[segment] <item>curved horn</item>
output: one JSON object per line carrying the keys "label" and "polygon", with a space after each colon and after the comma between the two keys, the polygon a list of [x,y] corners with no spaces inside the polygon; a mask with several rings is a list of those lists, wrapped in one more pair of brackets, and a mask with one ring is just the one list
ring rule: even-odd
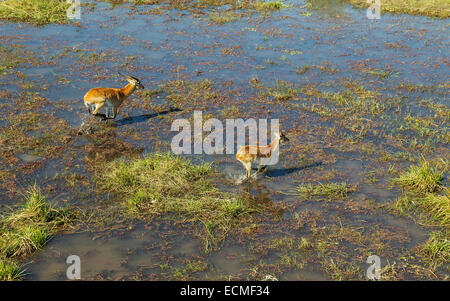
{"label": "curved horn", "polygon": [[127,78],[130,77],[122,74],[122,73],[118,72],[119,75],[123,77]]}
{"label": "curved horn", "polygon": [[133,80],[138,80],[136,77],[132,76],[127,72],[127,73],[128,78],[135,79]]}

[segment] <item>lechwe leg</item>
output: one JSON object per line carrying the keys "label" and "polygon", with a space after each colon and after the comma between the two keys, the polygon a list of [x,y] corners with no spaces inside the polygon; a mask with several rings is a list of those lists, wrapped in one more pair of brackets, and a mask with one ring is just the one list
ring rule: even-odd
{"label": "lechwe leg", "polygon": [[119,109],[119,107],[113,107],[113,118],[115,118],[119,112],[120,107]]}
{"label": "lechwe leg", "polygon": [[251,162],[245,162],[241,160],[239,160],[243,165],[246,170],[246,177],[249,178],[250,178],[251,168]]}
{"label": "lechwe leg", "polygon": [[95,115],[97,115],[100,109],[103,107],[104,103],[99,103],[101,104],[96,104],[95,109],[92,114]]}
{"label": "lechwe leg", "polygon": [[267,168],[266,162],[267,164],[267,158],[260,158],[258,162],[258,166],[257,173],[259,173],[263,171],[263,170]]}
{"label": "lechwe leg", "polygon": [[85,102],[84,103],[84,104],[89,113],[91,113],[90,104],[89,104]]}

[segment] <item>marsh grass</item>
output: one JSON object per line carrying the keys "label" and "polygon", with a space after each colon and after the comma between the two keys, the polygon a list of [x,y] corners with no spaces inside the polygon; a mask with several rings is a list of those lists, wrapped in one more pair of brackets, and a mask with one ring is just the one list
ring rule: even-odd
{"label": "marsh grass", "polygon": [[46,199],[42,194],[37,186],[32,186],[25,195],[25,203],[16,210],[8,215],[2,217],[0,221],[0,256],[5,258],[29,255],[35,251],[41,249],[56,230],[63,225],[68,223],[70,216],[69,211],[62,209],[56,209],[47,204]]}
{"label": "marsh grass", "polygon": [[18,67],[25,63],[37,64],[37,60],[34,57],[32,52],[28,51],[26,47],[18,45],[10,46],[0,42],[0,74],[5,71],[7,71]]}
{"label": "marsh grass", "polygon": [[317,197],[321,200],[325,199],[331,201],[334,199],[342,199],[346,197],[350,193],[356,191],[356,187],[345,183],[334,183],[324,184],[320,183],[312,186],[312,184],[300,185],[297,188],[297,192],[299,196],[306,197]]}
{"label": "marsh grass", "polygon": [[431,266],[433,270],[438,267],[445,263],[450,263],[450,233],[445,231],[436,231],[431,234],[429,239],[419,248],[419,252],[422,256],[425,261]]}
{"label": "marsh grass", "polygon": [[[431,193],[442,189],[442,181],[444,177],[444,171],[440,171],[436,168],[432,166],[429,162],[423,159],[418,163],[420,164],[414,166],[410,166],[410,170],[402,174],[397,178],[393,180],[393,183],[398,185],[404,188],[404,189],[418,193]],[[448,162],[443,160],[442,161],[444,168],[441,169],[447,169]]]}
{"label": "marsh grass", "polygon": [[188,102],[196,104],[196,103],[200,103],[205,101],[209,102],[214,100],[220,98],[220,94],[218,90],[214,88],[214,83],[208,79],[196,81],[174,80],[170,81],[162,87],[168,93],[167,98],[174,106],[182,106],[184,103]]}
{"label": "marsh grass", "polygon": [[450,199],[448,194],[444,195],[428,194],[424,196],[407,195],[400,198],[394,203],[394,208],[398,210],[402,214],[417,210],[422,214],[419,218],[421,222],[429,225],[435,225],[444,227],[450,230]]}
{"label": "marsh grass", "polygon": [[0,258],[0,281],[20,280],[24,275],[24,271],[22,266],[12,261],[4,260]]}
{"label": "marsh grass", "polygon": [[70,5],[66,0],[5,0],[0,2],[0,19],[16,22],[25,22],[37,25],[43,25],[51,23],[68,23],[67,10]]}
{"label": "marsh grass", "polygon": [[403,173],[398,178],[394,179],[394,183],[398,184],[408,191],[393,203],[394,210],[401,215],[406,214],[416,215],[419,223],[427,226],[442,227],[442,231],[433,232],[425,243],[418,248],[422,261],[426,263],[432,271],[444,263],[448,263],[450,259],[450,242],[449,238],[450,224],[450,201],[448,188],[442,186],[442,181],[444,177],[444,173],[448,168],[448,162],[445,160],[441,160],[442,165],[437,168],[423,158],[418,165],[410,166],[409,171]]}
{"label": "marsh grass", "polygon": [[[229,10],[254,10],[263,13],[268,13],[288,7],[289,6],[280,1],[245,0],[133,0],[133,5],[163,5],[168,9],[191,10],[207,8],[208,9],[213,9],[227,5]],[[116,1],[121,4],[125,2],[124,0]],[[106,2],[114,2],[110,0]]]}
{"label": "marsh grass", "polygon": [[222,192],[210,181],[214,175],[211,165],[204,163],[196,165],[184,158],[168,153],[153,153],[142,159],[114,161],[106,165],[102,173],[98,175],[99,184],[103,190],[118,194],[124,200],[130,216],[138,218],[154,217],[173,218],[178,222],[198,225],[203,229],[201,237],[204,242],[204,250],[208,252],[217,246],[219,242],[223,241],[231,229],[250,217],[250,213],[259,210],[253,206],[250,206],[245,200],[230,193]]}
{"label": "marsh grass", "polygon": [[240,19],[240,16],[234,13],[230,12],[211,12],[209,15],[209,19],[210,21],[220,25],[223,24],[231,22],[235,22],[236,20]]}
{"label": "marsh grass", "polygon": [[293,84],[283,81],[277,81],[275,85],[274,86],[267,89],[267,94],[275,99],[275,100],[280,101],[285,101],[289,100],[296,99],[298,95],[298,91]]}
{"label": "marsh grass", "polygon": [[346,261],[342,260],[338,258],[334,259],[332,258],[327,259],[329,260],[325,260],[321,263],[323,268],[327,273],[332,280],[336,281],[361,280],[362,269],[353,262],[350,263]]}
{"label": "marsh grass", "polygon": [[[450,17],[450,6],[448,0],[383,0],[381,6],[381,12],[398,13],[403,13],[415,15],[423,15],[431,17],[446,18]],[[366,0],[342,0],[356,7],[366,8],[371,4],[368,4]]]}
{"label": "marsh grass", "polygon": [[0,222],[0,270],[2,271],[0,278],[7,279],[13,279],[17,278],[21,275],[20,268],[17,264],[11,261],[12,258],[21,257],[29,255],[45,246],[50,237],[65,225],[68,225],[71,215],[69,211],[64,209],[56,209],[46,203],[46,198],[42,194],[38,187],[34,185],[25,193],[25,202],[15,210],[8,213],[1,217]]}
{"label": "marsh grass", "polygon": [[262,11],[270,11],[279,10],[288,6],[283,3],[284,2],[278,1],[267,1],[269,2],[261,1],[257,1],[253,3],[253,5],[254,9]]}

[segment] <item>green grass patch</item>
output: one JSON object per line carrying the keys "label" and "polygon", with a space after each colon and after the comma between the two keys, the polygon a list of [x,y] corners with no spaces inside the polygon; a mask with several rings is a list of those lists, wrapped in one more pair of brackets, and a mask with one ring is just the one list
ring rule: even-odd
{"label": "green grass patch", "polygon": [[409,195],[401,197],[394,203],[394,207],[401,213],[409,212],[417,210],[423,215],[419,218],[422,222],[430,225],[436,225],[444,227],[450,230],[450,199],[448,195],[427,194],[426,196],[422,197],[413,196]]}
{"label": "green grass patch", "polygon": [[0,269],[2,272],[0,278],[7,279],[13,279],[18,278],[21,274],[19,266],[10,260],[14,258],[26,256],[44,247],[52,235],[69,223],[71,216],[68,210],[62,209],[57,209],[49,205],[37,186],[32,186],[25,195],[25,202],[14,210],[3,215],[0,220]]}
{"label": "green grass patch", "polygon": [[[439,170],[431,165],[427,160],[421,160],[419,164],[414,166],[410,166],[410,170],[402,174],[397,178],[393,180],[393,183],[403,187],[404,189],[415,192],[420,193],[431,193],[442,189],[442,181],[444,176],[444,172]],[[444,169],[447,169],[448,162],[443,160]]]}
{"label": "green grass patch", "polygon": [[346,197],[350,193],[356,191],[356,187],[345,183],[336,183],[322,184],[320,183],[316,185],[309,184],[303,185],[299,185],[297,188],[297,192],[299,196],[306,197],[319,197],[320,200],[326,199],[330,201],[334,199],[342,199]]}
{"label": "green grass patch", "polygon": [[[381,10],[382,12],[406,14],[417,15],[422,15],[431,17],[446,18],[450,17],[450,3],[446,0],[381,0]],[[368,4],[366,0],[343,0],[346,2],[356,7],[366,8],[371,4]]]}
{"label": "green grass patch", "polygon": [[247,201],[233,194],[220,191],[212,182],[214,172],[210,164],[194,164],[184,158],[168,153],[153,153],[142,159],[113,161],[107,164],[98,176],[99,183],[104,190],[118,194],[125,202],[129,214],[133,217],[141,218],[152,217],[174,218],[179,222],[199,225],[203,230],[202,237],[206,253],[216,246],[219,242],[223,241],[229,231],[251,217],[250,213],[258,209],[250,205]]}
{"label": "green grass patch", "polygon": [[450,233],[445,231],[438,231],[432,233],[427,241],[419,248],[419,252],[423,260],[429,264],[434,269],[444,264],[448,264],[450,261]]}
{"label": "green grass patch", "polygon": [[25,196],[25,203],[12,212],[2,217],[0,221],[0,256],[5,258],[29,255],[43,247],[51,236],[62,226],[67,223],[70,217],[69,212],[63,209],[56,209],[47,204],[46,199],[42,194],[37,186],[32,186]]}
{"label": "green grass patch", "polygon": [[5,0],[0,2],[0,19],[15,22],[24,22],[36,25],[43,25],[51,23],[68,23],[67,10],[71,5],[64,0]]}
{"label": "green grass patch", "polygon": [[283,3],[284,2],[278,1],[267,1],[269,2],[261,1],[256,1],[253,5],[254,9],[262,11],[270,11],[279,10],[288,6]]}
{"label": "green grass patch", "polygon": [[298,95],[298,91],[293,84],[288,82],[282,81],[277,81],[275,86],[274,84],[274,86],[267,89],[267,94],[275,99],[275,100],[280,101],[284,101],[296,99]]}
{"label": "green grass patch", "polygon": [[0,258],[0,281],[20,280],[24,275],[23,267],[19,265],[13,261],[4,260]]}
{"label": "green grass patch", "polygon": [[240,16],[234,13],[230,12],[211,12],[209,15],[209,19],[210,21],[220,25],[223,24],[231,22],[235,22],[236,20],[240,19]]}

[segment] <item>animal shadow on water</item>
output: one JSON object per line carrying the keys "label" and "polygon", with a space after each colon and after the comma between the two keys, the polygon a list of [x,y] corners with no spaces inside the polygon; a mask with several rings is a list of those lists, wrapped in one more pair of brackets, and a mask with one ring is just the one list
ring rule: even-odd
{"label": "animal shadow on water", "polygon": [[310,164],[304,166],[287,168],[271,169],[269,169],[265,172],[267,176],[272,177],[279,177],[287,175],[292,173],[297,172],[304,169],[318,167],[316,166],[320,166],[323,164],[320,160],[319,162],[314,162]]}
{"label": "animal shadow on water", "polygon": [[137,116],[126,117],[119,120],[110,119],[106,117],[106,114],[88,115],[87,118],[83,118],[82,122],[78,131],[78,135],[88,134],[92,134],[98,130],[101,126],[102,122],[110,122],[112,126],[116,127],[128,124],[143,122],[149,119],[159,116],[167,114],[173,112],[177,112],[182,110],[178,108],[170,108],[168,110],[156,113],[139,115]]}
{"label": "animal shadow on water", "polygon": [[[264,168],[260,171],[257,171],[250,176],[250,178],[246,178],[244,174],[236,180],[235,181],[235,185],[240,185],[244,183],[249,183],[255,181],[256,181],[267,176],[271,178],[279,177],[287,175],[296,172],[300,171],[304,169],[316,167],[322,165],[322,161],[316,162],[304,166],[287,168],[277,168],[279,169]],[[257,170],[257,168],[252,168],[252,170]]]}
{"label": "animal shadow on water", "polygon": [[182,111],[181,109],[177,108],[168,108],[170,109],[164,111],[150,114],[144,114],[136,116],[126,117],[119,120],[115,121],[115,125],[120,126],[130,124],[138,123],[147,121],[149,119],[159,116],[165,115],[172,112],[177,112]]}

